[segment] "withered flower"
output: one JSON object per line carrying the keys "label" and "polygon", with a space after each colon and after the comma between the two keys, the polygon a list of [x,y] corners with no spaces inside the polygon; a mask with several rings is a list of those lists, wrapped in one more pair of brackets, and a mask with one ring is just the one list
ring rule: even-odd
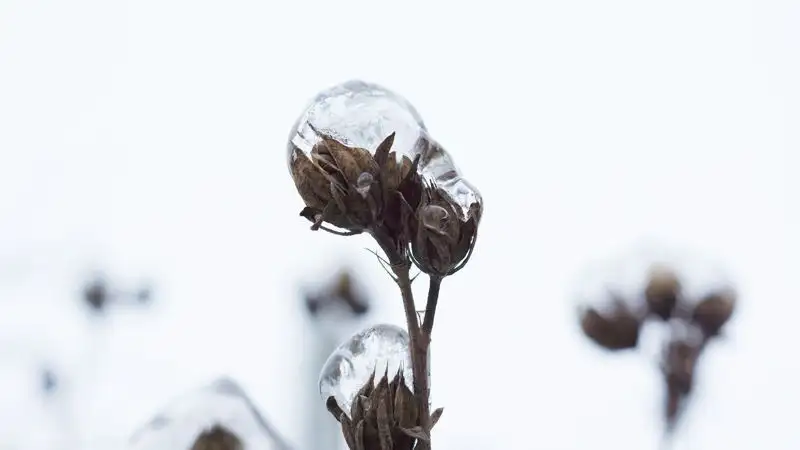
{"label": "withered flower", "polygon": [[651,268],[645,289],[645,297],[650,313],[664,321],[669,320],[678,303],[681,293],[681,283],[676,273],[671,269],[665,266],[657,265]]}
{"label": "withered flower", "polygon": [[601,312],[592,307],[585,307],[580,314],[580,323],[583,333],[596,344],[610,351],[617,351],[636,348],[643,319],[629,308],[619,296],[612,294],[611,304],[607,311]]}
{"label": "withered flower", "polygon": [[[419,202],[422,189],[416,163],[404,155],[400,157],[392,150],[395,134],[390,134],[376,147],[374,156],[366,149],[345,145],[327,134],[314,130],[320,140],[314,145],[308,157],[301,149],[294,147],[290,167],[295,184],[306,206],[300,213],[313,223],[312,229],[316,230],[321,228],[340,234],[355,234],[366,231],[380,236],[382,245],[387,238],[399,249],[405,248],[408,238],[408,223]],[[348,231],[344,233],[324,228],[323,221]]]}
{"label": "withered flower", "polygon": [[443,277],[453,274],[465,266],[473,250],[477,237],[477,232],[482,210],[480,203],[472,203],[466,215],[461,210],[459,206],[455,205],[444,190],[434,184],[429,184],[424,191],[412,226],[413,234],[410,254],[416,265],[424,272],[432,276]]}
{"label": "withered flower", "polygon": [[241,440],[233,433],[221,425],[217,424],[201,433],[192,445],[191,450],[244,450]]}
{"label": "withered flower", "polygon": [[[376,385],[374,372],[356,396],[353,402],[349,416],[340,407],[333,396],[328,398],[326,404],[329,411],[341,424],[343,436],[350,450],[412,450],[418,440],[430,441],[430,436],[421,428],[420,413],[421,409],[416,397],[407,386],[401,370],[397,372],[390,383],[388,379],[388,374],[384,374]],[[441,417],[443,409],[439,408],[430,415],[431,429]]]}

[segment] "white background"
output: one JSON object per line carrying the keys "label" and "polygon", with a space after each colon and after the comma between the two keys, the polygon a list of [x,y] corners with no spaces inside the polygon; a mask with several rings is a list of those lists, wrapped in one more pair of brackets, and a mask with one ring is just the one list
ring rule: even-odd
{"label": "white background", "polygon": [[[420,111],[433,135],[452,152],[464,174],[482,191],[486,204],[478,248],[468,267],[443,285],[433,351],[434,403],[447,409],[434,435],[437,449],[656,449],[659,441],[660,388],[651,351],[613,358],[593,348],[578,334],[571,295],[574,277],[591,258],[618,252],[642,237],[662,238],[725,260],[742,293],[742,306],[725,342],[712,347],[704,363],[698,391],[676,449],[794,449],[800,447],[796,417],[800,374],[796,269],[800,146],[800,3],[787,1],[586,1],[528,2],[206,1],[0,0],[0,346],[2,448],[104,448],[126,437],[171,396],[225,372],[240,380],[269,418],[295,443],[302,437],[300,398],[317,387],[300,383],[306,340],[296,285],[346,260],[368,278],[381,306],[374,320],[402,323],[401,304],[391,282],[364,247],[374,247],[367,238],[339,238],[311,231],[298,213],[302,205],[286,169],[284,140],[306,101],[319,90],[352,77],[380,83],[406,96]],[[107,330],[86,324],[74,293],[83,270],[98,264],[121,276],[152,275],[160,284],[155,313],[117,312]],[[33,395],[30,348],[55,357],[63,370],[68,412],[56,416]],[[76,430],[69,440],[57,434],[65,427]]]}

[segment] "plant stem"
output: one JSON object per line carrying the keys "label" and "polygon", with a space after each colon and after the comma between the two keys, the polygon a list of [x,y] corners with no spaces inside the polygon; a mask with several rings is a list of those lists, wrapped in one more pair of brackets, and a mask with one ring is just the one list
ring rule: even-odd
{"label": "plant stem", "polygon": [[[397,278],[397,283],[400,289],[407,323],[410,342],[410,357],[412,365],[413,381],[413,387],[414,393],[420,405],[420,420],[422,428],[430,434],[430,406],[429,402],[430,390],[428,379],[428,348],[429,344],[428,335],[421,332],[414,302],[409,273],[410,269],[410,263],[393,266],[393,270]],[[417,445],[418,450],[430,450],[430,443],[420,440]]]}
{"label": "plant stem", "polygon": [[435,317],[436,308],[437,306],[442,277],[430,275],[429,287],[424,318],[422,326],[422,332],[426,335],[428,340],[430,340]]}

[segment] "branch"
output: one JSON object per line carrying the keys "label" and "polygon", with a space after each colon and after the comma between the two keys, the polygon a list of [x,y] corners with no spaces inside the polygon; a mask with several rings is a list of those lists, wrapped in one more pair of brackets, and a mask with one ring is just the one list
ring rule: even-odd
{"label": "branch", "polygon": [[[394,272],[397,277],[396,280],[401,292],[408,329],[410,344],[409,349],[412,366],[414,394],[420,406],[420,424],[426,434],[430,435],[430,406],[429,402],[430,390],[428,375],[428,336],[422,334],[416,312],[409,273],[411,264],[407,262],[406,264],[392,266]],[[419,440],[416,447],[419,450],[430,450],[430,441]]]}
{"label": "branch", "polygon": [[432,332],[438,300],[442,277],[430,275],[430,280],[425,312],[424,319],[422,326],[422,332],[427,338],[429,340]]}

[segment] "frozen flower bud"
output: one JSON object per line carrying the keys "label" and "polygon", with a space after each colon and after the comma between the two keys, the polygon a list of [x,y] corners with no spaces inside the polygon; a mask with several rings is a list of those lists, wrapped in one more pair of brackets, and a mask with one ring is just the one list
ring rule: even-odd
{"label": "frozen flower bud", "polygon": [[617,295],[612,295],[610,304],[603,309],[587,306],[583,307],[579,313],[581,329],[586,337],[604,349],[612,351],[617,351],[635,348],[638,342],[642,320],[641,315],[634,312]]}
{"label": "frozen flower bud", "polygon": [[651,314],[665,321],[669,320],[678,303],[681,292],[681,283],[676,273],[668,267],[661,265],[654,265],[650,271],[646,282],[645,293],[645,298]]}
{"label": "frozen flower bud", "polygon": [[[289,168],[296,186],[306,206],[300,214],[313,222],[312,229],[323,229],[340,234],[371,233],[385,249],[389,248],[401,256],[405,254],[410,236],[408,226],[421,198],[422,185],[418,167],[419,156],[411,150],[425,127],[415,110],[405,99],[382,87],[358,81],[350,81],[321,92],[307,107],[293,128],[288,145],[289,153]],[[324,227],[324,222],[348,231],[340,232]]]}
{"label": "frozen flower bud", "polygon": [[733,314],[736,303],[736,293],[731,289],[712,292],[701,298],[692,311],[692,321],[700,327],[706,337],[709,338],[719,335],[722,328],[730,319]]}
{"label": "frozen flower bud", "polygon": [[432,184],[425,191],[416,215],[416,222],[412,227],[414,234],[411,243],[411,256],[418,267],[427,274],[440,277],[451,275],[461,269],[466,263],[474,248],[482,209],[481,202],[472,203],[464,215],[459,206],[454,204],[445,191]]}

